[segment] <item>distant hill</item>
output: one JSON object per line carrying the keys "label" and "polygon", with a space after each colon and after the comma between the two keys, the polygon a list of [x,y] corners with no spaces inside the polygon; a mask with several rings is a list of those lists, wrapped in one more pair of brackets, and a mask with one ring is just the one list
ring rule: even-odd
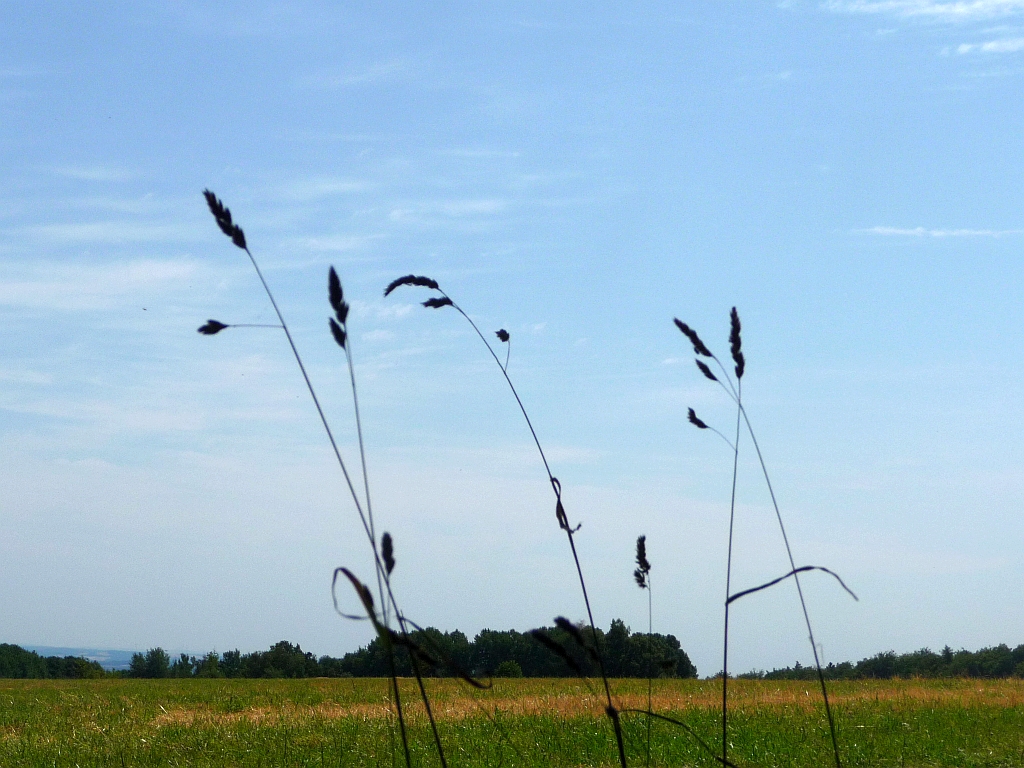
{"label": "distant hill", "polygon": [[33,651],[44,657],[82,657],[100,664],[105,670],[128,670],[134,651],[43,646],[37,645],[21,645],[25,650]]}

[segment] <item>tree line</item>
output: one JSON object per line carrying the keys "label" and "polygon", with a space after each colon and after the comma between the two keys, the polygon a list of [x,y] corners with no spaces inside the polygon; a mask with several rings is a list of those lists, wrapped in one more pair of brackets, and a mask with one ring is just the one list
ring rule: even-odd
{"label": "tree line", "polygon": [[[182,654],[172,659],[161,647],[134,654],[128,670],[108,672],[97,662],[79,657],[43,657],[12,644],[0,644],[0,678],[97,678],[107,676],[146,678],[226,677],[230,678],[385,677],[389,672],[386,648],[378,637],[365,646],[338,659],[302,651],[299,645],[281,641],[268,650],[244,654],[237,650],[194,656]],[[598,674],[592,657],[564,628],[551,627],[541,630],[550,641],[561,648],[568,660],[527,632],[482,630],[472,642],[460,631],[444,633],[432,627],[411,634],[411,639],[434,663],[420,661],[420,670],[426,676],[450,676],[462,671],[482,677],[563,677]],[[830,663],[822,669],[827,680],[908,678],[999,678],[1024,677],[1024,644],[1013,648],[1003,644],[974,651],[953,651],[948,645],[938,654],[926,648],[909,653],[884,652],[857,662]],[[673,635],[632,633],[621,620],[614,620],[607,632],[598,629],[598,642],[609,677],[696,677],[697,671]],[[739,678],[775,680],[813,680],[817,674],[814,668],[797,663],[792,667],[741,674]],[[398,647],[395,654],[396,673],[402,676],[412,676],[412,662],[406,649]]]}
{"label": "tree line", "polygon": [[[827,680],[883,679],[896,678],[1004,678],[1013,677],[1024,678],[1024,644],[1011,649],[1006,643],[972,652],[965,650],[953,651],[948,645],[938,654],[927,648],[908,653],[883,652],[857,662],[830,663],[821,670]],[[774,670],[747,673],[740,678],[775,680],[791,679],[806,680],[817,680],[817,673],[814,667],[802,666],[798,661],[794,666]]]}
{"label": "tree line", "polygon": [[99,663],[80,657],[69,656],[63,657],[43,657],[32,651],[28,651],[16,645],[0,643],[0,678],[70,678],[77,679],[102,677],[109,674]]}
{"label": "tree line", "polygon": [[[368,645],[342,657],[316,656],[287,641],[278,642],[268,650],[243,654],[238,650],[194,656],[181,654],[174,659],[160,647],[132,655],[128,671],[105,672],[98,663],[77,658],[78,667],[66,660],[42,657],[13,645],[0,645],[0,677],[45,678],[118,676],[145,678],[225,677],[230,678],[378,677],[388,677],[391,669],[385,642],[375,637]],[[593,640],[589,629],[554,627],[528,632],[483,630],[471,642],[462,631],[443,632],[432,627],[410,633],[409,639],[416,648],[421,675],[440,677],[468,674],[481,677],[570,677],[579,675],[596,676],[598,672],[591,647]],[[609,677],[696,677],[697,671],[674,635],[632,633],[622,620],[615,619],[607,632],[597,629],[597,644]],[[400,676],[413,676],[413,661],[406,646],[397,646],[394,655],[395,672]]]}

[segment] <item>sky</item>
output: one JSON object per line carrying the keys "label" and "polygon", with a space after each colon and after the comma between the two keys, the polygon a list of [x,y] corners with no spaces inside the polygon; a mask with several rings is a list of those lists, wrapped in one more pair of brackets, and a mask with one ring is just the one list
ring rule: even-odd
{"label": "sky", "polygon": [[[346,360],[328,334],[327,269],[335,265],[344,285],[376,527],[395,537],[394,590],[408,617],[443,630],[527,629],[586,613],[542,464],[500,371],[468,324],[452,309],[423,309],[424,289],[382,290],[408,272],[434,277],[488,335],[502,327],[511,334],[509,370],[562,488],[598,625],[620,617],[636,632],[648,627],[647,598],[632,580],[635,537],[647,535],[654,631],[675,634],[703,676],[719,671],[732,471],[731,448],[687,423],[687,407],[724,433],[736,429],[733,404],[698,371],[675,316],[727,359],[730,308],[743,319],[744,402],[764,454],[797,565],[823,565],[839,573],[860,601],[814,573],[802,580],[823,661],[856,660],[879,652],[1024,644],[1022,329],[1024,0],[562,3],[98,2],[0,3],[0,642],[93,648],[256,651],[284,638],[318,654],[341,655],[370,641],[373,628],[334,613],[329,582],[340,565],[371,581],[371,550],[282,331],[235,327],[209,338],[195,332],[205,320],[273,325],[277,319],[245,254],[218,230],[201,193],[209,187],[231,208],[282,309],[351,471],[360,472]],[[732,670],[765,669],[813,660],[792,582],[735,602],[730,622]],[[788,571],[782,537],[748,436],[739,445],[732,583],[734,592]],[[357,611],[355,596],[339,591],[341,608]]]}

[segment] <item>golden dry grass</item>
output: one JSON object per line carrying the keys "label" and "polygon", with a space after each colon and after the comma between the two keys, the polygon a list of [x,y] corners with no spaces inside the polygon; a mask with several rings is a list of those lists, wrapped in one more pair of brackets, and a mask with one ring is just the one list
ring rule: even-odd
{"label": "golden dry grass", "polygon": [[[513,717],[542,716],[603,719],[603,702],[579,682],[542,680],[500,681],[489,691],[475,691],[453,680],[427,681],[435,716],[448,722],[499,714]],[[968,680],[928,681],[924,680],[839,682],[830,684],[830,698],[837,707],[867,705],[1010,708],[1024,706],[1024,679],[990,681]],[[297,725],[308,721],[345,719],[374,720],[390,717],[390,705],[381,695],[370,701],[344,700],[348,695],[337,696],[339,681],[318,680],[309,682],[325,699],[308,705],[285,700],[275,705],[261,704],[230,712],[220,711],[204,702],[163,709],[151,722],[154,727],[174,726],[288,723]],[[730,684],[730,707],[738,712],[764,710],[813,711],[821,708],[820,691],[813,682],[737,680]],[[721,686],[713,681],[656,681],[652,707],[657,712],[716,711],[721,705]],[[646,685],[641,681],[612,681],[619,708],[646,709]],[[411,681],[405,680],[402,687],[410,722],[418,722],[426,717]]]}

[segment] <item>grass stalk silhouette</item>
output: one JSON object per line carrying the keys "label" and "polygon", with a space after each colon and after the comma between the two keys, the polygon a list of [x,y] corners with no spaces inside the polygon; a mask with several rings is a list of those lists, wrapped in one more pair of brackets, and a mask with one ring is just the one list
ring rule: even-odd
{"label": "grass stalk silhouette", "polygon": [[[541,459],[556,501],[556,518],[559,526],[566,534],[579,582],[593,639],[595,658],[602,680],[606,703],[605,711],[612,723],[618,749],[620,763],[623,768],[627,765],[619,711],[613,703],[609,681],[598,645],[598,636],[585,580],[576,547],[574,536],[580,526],[573,527],[569,521],[562,502],[562,489],[559,480],[553,475],[547,458],[528,413],[508,373],[508,354],[504,365],[473,319],[442,290],[436,281],[428,277],[409,274],[391,281],[383,292],[385,297],[401,286],[425,287],[440,294],[421,303],[424,307],[438,309],[449,306],[459,313],[469,324],[483,343],[499,368],[523,415]],[[510,334],[503,328],[495,334],[502,343],[510,344]]]}
{"label": "grass stalk silhouette", "polygon": [[[722,433],[711,427],[698,417],[691,407],[688,411],[688,421],[699,429],[714,431],[733,449],[733,469],[727,563],[725,617],[723,647],[722,762],[727,759],[728,677],[728,627],[730,606],[737,599],[770,587],[792,577],[795,583],[812,650],[826,714],[836,767],[841,768],[841,760],[834,718],[829,701],[827,688],[799,576],[803,572],[820,571],[833,576],[853,598],[858,599],[837,574],[826,568],[818,566],[797,567],[788,538],[764,458],[748,415],[742,401],[742,377],[746,366],[741,343],[741,326],[737,310],[733,307],[730,314],[730,349],[734,364],[735,384],[722,362],[701,340],[695,331],[677,318],[673,322],[693,345],[696,365],[705,378],[717,383],[736,405],[737,411],[736,438],[732,443]],[[741,428],[744,423],[754,446],[769,493],[785,547],[791,570],[783,576],[756,587],[733,594],[731,590],[731,566],[740,434]],[[722,374],[721,380],[700,357],[709,358],[716,363]]]}
{"label": "grass stalk silhouette", "polygon": [[230,327],[260,327],[279,328],[283,330],[344,478],[350,495],[373,553],[378,589],[381,600],[381,620],[378,620],[370,592],[345,568],[336,569],[332,583],[332,599],[339,614],[354,619],[364,618],[339,611],[334,589],[339,572],[344,573],[353,584],[374,627],[385,643],[390,670],[390,684],[406,765],[411,768],[412,760],[396,671],[394,653],[396,635],[389,628],[389,604],[397,618],[404,644],[408,648],[418,686],[432,729],[442,768],[448,767],[428,697],[402,614],[390,585],[390,575],[394,565],[391,537],[385,534],[379,551],[373,514],[365,450],[351,347],[347,326],[349,306],[344,300],[341,283],[334,268],[330,268],[328,279],[328,300],[336,316],[329,320],[329,328],[336,343],[344,350],[353,400],[365,502],[361,501],[298,349],[278,304],[254,256],[248,247],[243,230],[233,220],[229,209],[209,190],[203,190],[206,202],[220,229],[239,248],[245,251],[279,320],[279,324],[228,324],[212,319],[198,329],[201,334],[212,336]]}
{"label": "grass stalk silhouette", "polygon": [[649,767],[651,758],[651,721],[653,694],[653,687],[651,663],[652,659],[653,609],[652,587],[650,576],[651,565],[647,558],[646,551],[646,536],[642,535],[637,538],[636,545],[636,561],[637,567],[634,571],[633,576],[638,586],[647,592],[648,602],[648,624],[646,669],[648,686],[647,697],[646,742],[646,760],[645,765]]}

